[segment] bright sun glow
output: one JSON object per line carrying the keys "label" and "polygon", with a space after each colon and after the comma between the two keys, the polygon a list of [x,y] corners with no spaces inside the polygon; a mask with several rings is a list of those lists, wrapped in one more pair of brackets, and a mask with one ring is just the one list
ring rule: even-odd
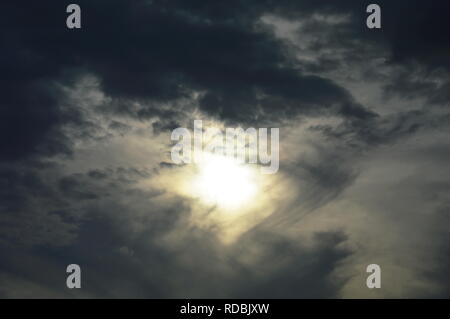
{"label": "bright sun glow", "polygon": [[240,164],[232,158],[209,154],[204,154],[203,161],[198,165],[199,173],[195,180],[194,186],[201,199],[208,203],[216,204],[223,208],[233,209],[249,202],[255,195],[257,191],[257,185],[255,179],[255,174],[252,169],[244,164]]}

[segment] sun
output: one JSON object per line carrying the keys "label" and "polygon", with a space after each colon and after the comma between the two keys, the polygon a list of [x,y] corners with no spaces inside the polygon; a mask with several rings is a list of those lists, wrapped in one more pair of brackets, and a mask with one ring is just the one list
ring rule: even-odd
{"label": "sun", "polygon": [[213,204],[225,209],[235,209],[243,206],[249,204],[256,194],[258,189],[256,179],[256,175],[253,169],[247,165],[238,163],[234,158],[207,153],[203,155],[202,161],[198,165],[198,173],[194,180],[194,190],[203,201],[209,204]]}

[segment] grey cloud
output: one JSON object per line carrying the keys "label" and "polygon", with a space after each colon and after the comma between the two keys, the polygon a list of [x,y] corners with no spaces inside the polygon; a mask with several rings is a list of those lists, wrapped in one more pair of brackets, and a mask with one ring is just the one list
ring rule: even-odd
{"label": "grey cloud", "polygon": [[[352,275],[334,276],[353,261],[376,256],[354,227],[378,234],[389,224],[402,235],[417,237],[417,242],[434,241],[429,264],[410,269],[420,283],[442,281],[441,290],[419,291],[408,285],[408,295],[447,296],[447,237],[447,182],[412,172],[410,179],[401,179],[402,169],[387,166],[397,147],[415,138],[431,145],[395,162],[407,171],[408,158],[419,168],[423,162],[443,172],[447,171],[447,143],[426,141],[430,134],[444,134],[450,118],[446,110],[448,102],[448,41],[443,30],[448,29],[448,3],[444,1],[379,1],[383,9],[383,30],[373,32],[365,28],[365,1],[232,1],[226,3],[206,1],[79,1],[83,11],[83,29],[75,32],[64,29],[65,1],[49,1],[22,5],[8,0],[1,12],[3,52],[0,61],[2,72],[0,110],[0,255],[9,257],[0,259],[0,294],[5,297],[247,297],[251,298],[340,297]],[[134,164],[127,148],[105,150],[98,147],[148,128],[148,136],[163,153],[168,147],[159,141],[167,131],[184,124],[195,112],[230,125],[285,125],[291,128],[305,125],[312,139],[306,143],[300,134],[286,147],[305,156],[281,163],[280,173],[300,189],[292,202],[283,203],[284,196],[274,199],[274,214],[260,221],[231,245],[222,244],[214,230],[189,224],[196,203],[162,187],[143,189],[135,186],[176,170],[173,164],[151,157],[145,165]],[[354,83],[378,86],[387,106],[420,100],[420,107],[400,106],[386,112],[362,102]],[[268,14],[303,26],[293,34],[303,40],[303,48],[280,37],[278,27],[263,22]],[[64,288],[65,265],[78,262],[83,267],[83,292],[69,292]],[[338,206],[343,200],[356,204],[362,212],[368,209],[376,223],[365,228]],[[366,172],[381,167],[400,180],[398,184],[381,180],[381,185],[364,184]],[[393,250],[400,251],[408,245],[401,239],[383,234]],[[321,213],[326,212],[342,222],[329,227],[322,226]],[[108,161],[125,153],[129,165],[115,166]],[[425,218],[409,202],[414,193],[417,205],[433,217]],[[299,227],[311,220],[319,228],[304,233]],[[406,262],[425,256],[419,244]],[[381,156],[367,169],[367,154]],[[385,201],[386,189],[399,197]],[[287,225],[299,228],[296,233],[287,235]],[[96,80],[78,88],[86,76]],[[387,294],[397,296],[394,283]],[[100,164],[83,161],[98,157]],[[95,146],[84,149],[78,146],[90,143]],[[361,296],[360,290],[344,296]],[[427,224],[427,231],[414,231]],[[403,259],[399,267],[408,268]],[[302,146],[313,151],[303,153]],[[387,252],[384,258],[394,260]],[[81,149],[89,155],[76,153]]]}
{"label": "grey cloud", "polygon": [[[314,235],[311,244],[298,244],[274,230],[252,229],[230,246],[223,245],[217,238],[214,231],[188,226],[187,219],[190,213],[189,205],[182,198],[161,201],[155,199],[163,193],[133,190],[128,187],[130,180],[125,180],[120,176],[124,175],[133,182],[145,177],[138,172],[120,169],[116,171],[92,171],[84,175],[78,174],[60,178],[59,188],[65,201],[60,210],[53,213],[70,225],[78,225],[70,242],[62,242],[64,234],[41,234],[47,236],[45,241],[33,240],[24,248],[2,244],[1,249],[10,257],[2,262],[1,269],[6,278],[21,278],[34,286],[42,287],[41,297],[56,295],[62,297],[172,297],[252,297],[259,296],[263,298],[335,296],[339,285],[330,279],[336,264],[351,253],[339,246],[347,239],[343,233],[326,233]],[[64,289],[64,267],[71,263],[81,264],[83,271],[83,291],[73,294]],[[70,213],[71,209],[82,204],[85,213],[82,218]],[[47,219],[42,221],[43,225],[62,231],[61,226],[50,223]],[[31,218],[37,211],[27,211],[21,218]],[[20,232],[26,239],[28,228],[21,228]],[[6,279],[4,285],[13,286],[15,281]],[[36,275],[45,270],[51,274],[44,277]],[[33,233],[40,225],[37,221],[33,221]],[[34,264],[31,270],[25,264]],[[84,192],[78,191],[82,184]],[[89,190],[95,197],[87,195]],[[25,292],[17,297],[27,296]],[[10,296],[6,290],[4,296]]]}

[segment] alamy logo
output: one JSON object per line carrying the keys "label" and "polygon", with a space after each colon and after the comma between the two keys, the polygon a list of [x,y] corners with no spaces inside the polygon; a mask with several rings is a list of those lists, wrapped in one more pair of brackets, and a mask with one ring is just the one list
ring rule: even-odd
{"label": "alamy logo", "polygon": [[193,138],[189,129],[185,128],[178,128],[174,129],[171,135],[171,140],[179,142],[172,147],[171,156],[172,161],[176,164],[200,163],[203,159],[204,155],[208,153],[218,155],[230,157],[236,159],[238,163],[261,164],[261,172],[264,174],[275,174],[279,168],[279,128],[270,128],[270,155],[269,152],[269,134],[267,128],[248,128],[245,130],[242,128],[225,128],[224,131],[218,128],[211,127],[204,130],[202,120],[194,120],[194,127]]}

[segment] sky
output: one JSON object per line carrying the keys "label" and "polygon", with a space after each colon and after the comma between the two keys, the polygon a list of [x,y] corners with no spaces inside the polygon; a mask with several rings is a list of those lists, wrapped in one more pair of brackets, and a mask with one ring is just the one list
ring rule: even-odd
{"label": "sky", "polygon": [[[0,298],[450,298],[450,194],[450,109],[450,3],[444,0],[372,1],[250,0],[204,1],[113,0],[77,1],[81,9],[82,29],[66,28],[68,1],[3,1],[0,7],[0,148]],[[237,171],[236,186],[248,182],[247,196],[235,190],[225,162],[177,165],[171,160],[171,131],[178,127],[190,128],[198,119],[213,127],[279,128],[279,169],[276,174],[262,175],[254,166]],[[381,6],[382,29],[366,28],[366,6],[374,1]],[[77,263],[82,269],[82,289],[66,288],[66,266]],[[380,289],[367,289],[367,265],[380,265],[383,283]],[[223,200],[210,194],[219,187]],[[207,194],[195,187],[200,179]]]}

